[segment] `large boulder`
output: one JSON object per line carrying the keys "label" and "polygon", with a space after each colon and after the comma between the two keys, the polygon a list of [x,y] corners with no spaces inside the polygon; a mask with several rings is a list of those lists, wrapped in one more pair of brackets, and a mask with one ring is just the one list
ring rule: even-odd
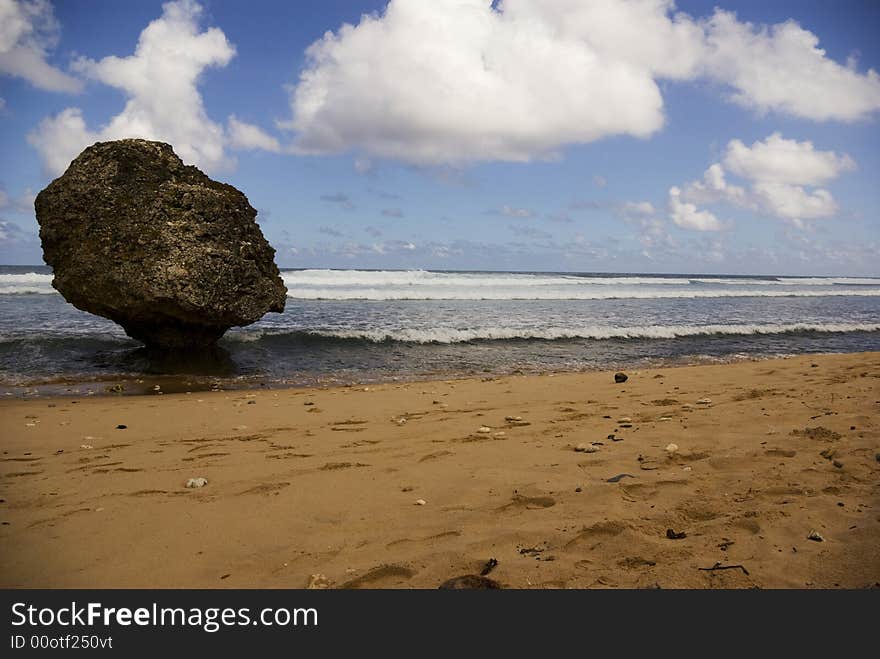
{"label": "large boulder", "polygon": [[228,328],[253,323],[268,311],[283,312],[287,292],[273,259],[275,251],[265,239],[255,219],[256,212],[244,194],[232,186],[212,180],[194,166],[185,166],[169,144],[137,139],[96,143],[83,151],[60,178],[55,180],[35,198],[35,206],[45,260],[54,270],[53,286],[74,306],[120,323],[128,335],[154,348],[189,348],[212,345]]}

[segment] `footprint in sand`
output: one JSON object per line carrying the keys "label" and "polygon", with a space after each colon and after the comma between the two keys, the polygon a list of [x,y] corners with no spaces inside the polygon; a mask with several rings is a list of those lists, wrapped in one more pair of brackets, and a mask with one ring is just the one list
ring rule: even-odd
{"label": "footprint in sand", "polygon": [[512,496],[511,502],[497,509],[499,511],[504,511],[512,509],[527,509],[531,510],[548,508],[553,506],[557,503],[555,499],[549,496],[527,496],[517,493]]}
{"label": "footprint in sand", "polygon": [[290,486],[290,482],[281,482],[277,483],[266,483],[255,486],[241,492],[240,495],[257,494],[269,495],[270,494],[277,494],[286,487]]}
{"label": "footprint in sand", "polygon": [[372,569],[359,577],[350,580],[338,586],[342,589],[379,588],[386,588],[402,585],[416,574],[414,570],[401,565],[383,565]]}
{"label": "footprint in sand", "polygon": [[320,468],[320,470],[325,471],[329,471],[353,468],[368,467],[368,464],[361,463],[339,462],[335,462],[333,463],[327,463]]}

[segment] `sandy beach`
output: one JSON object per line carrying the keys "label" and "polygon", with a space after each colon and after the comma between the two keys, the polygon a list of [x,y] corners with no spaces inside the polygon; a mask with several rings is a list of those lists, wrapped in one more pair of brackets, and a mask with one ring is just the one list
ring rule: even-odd
{"label": "sandy beach", "polygon": [[[305,588],[310,584],[342,588],[436,588],[450,577],[479,573],[491,558],[498,562],[488,576],[508,588],[865,588],[880,583],[880,353],[857,353],[634,371],[622,385],[608,372],[454,380],[332,388],[73,398],[6,399],[0,402],[2,449],[0,586],[9,587]],[[208,479],[203,488],[184,487],[190,478]]]}

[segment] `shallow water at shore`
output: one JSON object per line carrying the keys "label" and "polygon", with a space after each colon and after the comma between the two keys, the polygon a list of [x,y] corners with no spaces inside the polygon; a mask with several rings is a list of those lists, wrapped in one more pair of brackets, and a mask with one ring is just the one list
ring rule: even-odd
{"label": "shallow water at shore", "polygon": [[287,310],[282,314],[269,314],[251,327],[230,329],[212,356],[197,359],[148,353],[110,321],[76,310],[53,291],[48,268],[0,267],[0,385],[5,393],[20,393],[30,386],[48,387],[51,391],[102,390],[109,383],[126,382],[126,390],[141,391],[141,384],[179,390],[346,384],[463,376],[575,371],[772,357],[782,355],[880,350],[880,279],[857,278],[718,277],[701,275],[606,275],[559,273],[463,273],[343,271],[286,271],[282,274],[289,288]]}

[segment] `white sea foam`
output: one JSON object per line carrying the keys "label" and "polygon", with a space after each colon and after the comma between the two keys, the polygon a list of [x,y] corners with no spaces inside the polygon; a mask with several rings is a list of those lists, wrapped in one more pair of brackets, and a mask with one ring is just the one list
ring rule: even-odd
{"label": "white sea foam", "polygon": [[29,272],[30,273],[10,274],[0,274],[0,295],[19,294],[53,294],[57,292],[50,286],[54,275]]}
{"label": "white sea foam", "polygon": [[412,290],[387,290],[371,289],[349,290],[325,289],[288,291],[288,298],[307,300],[414,300],[592,300],[637,299],[771,297],[833,297],[846,296],[875,297],[880,296],[880,289],[840,289],[824,291],[722,290],[709,291],[691,290],[651,290],[623,289],[606,291],[584,290],[571,290],[567,291],[549,290],[531,294],[521,289],[508,288],[459,290],[440,290],[425,287]]}
{"label": "white sea foam", "polygon": [[228,341],[251,342],[267,336],[297,335],[318,338],[364,340],[374,342],[392,341],[425,344],[431,343],[448,344],[482,340],[493,340],[628,339],[671,339],[683,337],[722,335],[765,335],[806,332],[842,333],[853,332],[880,332],[880,324],[838,323],[798,324],[698,325],[694,326],[676,325],[640,327],[609,327],[605,326],[526,328],[487,327],[470,329],[450,328],[406,329],[344,329],[304,330],[268,329],[248,330],[227,334]]}
{"label": "white sea foam", "polygon": [[[800,278],[796,277],[764,278],[645,276],[587,276],[559,274],[498,273],[446,273],[425,271],[304,270],[281,272],[288,291],[288,298],[309,300],[576,300],[680,298],[768,297],[880,296],[880,278],[826,277]],[[0,295],[25,294],[57,294],[51,285],[52,274],[30,273],[0,274]]]}
{"label": "white sea foam", "polygon": [[282,276],[288,288],[288,296],[293,299],[328,300],[571,300],[744,297],[811,297],[852,295],[861,296],[880,296],[880,279],[858,278],[791,278],[783,279],[687,277],[613,276],[588,276],[553,274],[501,273],[444,273],[419,270],[409,271],[306,270],[284,272]]}

